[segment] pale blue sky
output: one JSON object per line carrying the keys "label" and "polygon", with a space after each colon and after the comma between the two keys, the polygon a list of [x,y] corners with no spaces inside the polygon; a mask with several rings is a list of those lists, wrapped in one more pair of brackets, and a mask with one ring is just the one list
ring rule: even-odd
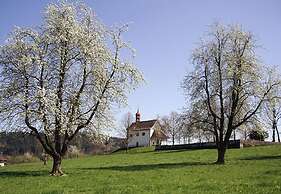
{"label": "pale blue sky", "polygon": [[[118,23],[123,23],[132,22],[129,32],[125,36],[126,40],[131,41],[133,46],[137,50],[137,54],[135,62],[144,74],[147,84],[138,89],[133,94],[129,96],[129,104],[128,108],[119,110],[119,116],[129,110],[134,113],[139,106],[142,115],[142,119],[152,119],[159,115],[163,115],[167,114],[171,111],[179,111],[184,105],[184,98],[180,87],[180,83],[184,75],[192,67],[189,61],[190,53],[204,33],[208,30],[208,26],[216,21],[226,24],[241,24],[246,29],[253,32],[256,36],[259,44],[264,48],[259,50],[259,54],[265,63],[277,65],[281,63],[281,1],[276,0],[176,0],[86,0],[85,3],[91,7],[102,22],[109,26]],[[41,0],[1,0],[0,5],[0,45],[7,38],[7,34],[12,30],[14,26],[35,26],[41,23],[44,7],[50,2],[55,1]]]}

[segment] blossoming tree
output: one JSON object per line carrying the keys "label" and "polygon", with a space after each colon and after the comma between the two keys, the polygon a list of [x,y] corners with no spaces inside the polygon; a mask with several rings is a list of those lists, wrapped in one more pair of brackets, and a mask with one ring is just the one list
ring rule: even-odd
{"label": "blossoming tree", "polygon": [[96,126],[106,123],[107,114],[113,105],[126,103],[127,93],[136,87],[143,79],[141,74],[131,61],[133,59],[128,54],[132,50],[127,43],[122,41],[121,36],[127,29],[126,25],[116,29],[108,30],[96,18],[91,9],[84,5],[63,2],[58,4],[50,4],[46,9],[43,24],[36,29],[28,28],[18,28],[12,32],[6,44],[0,47],[0,71],[1,75],[0,92],[1,117],[6,127],[23,129],[24,125],[41,143],[46,153],[53,157],[53,164],[51,175],[63,175],[61,167],[62,158],[66,153],[70,142],[81,130],[88,129],[94,130]]}
{"label": "blossoming tree", "polygon": [[211,132],[215,138],[218,152],[217,163],[224,164],[225,160],[225,153],[229,143],[230,138],[233,132],[240,127],[250,122],[259,112],[262,106],[268,99],[270,92],[280,84],[280,81],[267,79],[268,76],[264,67],[259,61],[256,53],[257,45],[253,34],[244,30],[239,26],[227,26],[215,24],[205,38],[192,53],[192,62],[194,66],[194,70],[185,76],[182,86],[190,100],[192,106],[195,122],[205,124],[207,130]]}

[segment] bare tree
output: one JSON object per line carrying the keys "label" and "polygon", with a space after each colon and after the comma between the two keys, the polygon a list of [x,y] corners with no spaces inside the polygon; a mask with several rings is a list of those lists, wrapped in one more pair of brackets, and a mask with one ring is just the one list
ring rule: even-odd
{"label": "bare tree", "polygon": [[[265,122],[267,126],[271,127],[272,131],[272,140],[274,143],[276,139],[275,136],[277,135],[278,142],[280,142],[280,137],[278,129],[279,122],[281,118],[281,86],[274,88],[269,94],[268,100],[264,103],[263,109],[263,113],[262,117]],[[273,77],[275,78],[273,79],[280,79],[280,74],[279,76],[275,69],[274,71],[270,72],[270,76]]]}
{"label": "bare tree", "polygon": [[183,87],[187,94],[190,98],[192,103],[200,102],[205,105],[201,107],[206,116],[208,123],[212,127],[208,129],[214,134],[217,146],[218,154],[216,163],[221,164],[225,162],[224,156],[231,136],[234,130],[248,122],[260,110],[261,106],[266,99],[269,93],[278,83],[266,81],[263,74],[262,67],[258,62],[255,51],[257,47],[255,43],[254,36],[249,32],[244,31],[240,26],[226,26],[215,24],[206,37],[194,51],[192,55],[192,61],[194,65],[194,70],[186,76],[183,82]]}
{"label": "bare tree", "polygon": [[[244,140],[250,139],[249,138],[249,137],[252,131],[257,131],[263,133],[267,130],[266,129],[261,118],[260,117],[263,110],[262,111],[262,107],[259,112],[250,119],[249,118],[248,122],[247,122],[235,129],[235,135],[233,132],[233,139],[235,139],[234,135],[239,137],[239,139]],[[266,102],[267,101],[263,102],[266,103]]]}
{"label": "bare tree", "polygon": [[179,114],[175,112],[171,112],[169,116],[165,116],[160,119],[160,123],[162,127],[162,128],[169,137],[170,139],[171,137],[172,145],[176,144],[175,143],[176,139],[178,139],[180,134],[179,118]]}
{"label": "bare tree", "polygon": [[129,134],[129,128],[132,123],[133,123],[133,118],[134,120],[133,114],[131,112],[127,112],[129,113],[124,114],[122,119],[121,122],[120,135],[123,137],[125,137],[126,151],[128,150]]}
{"label": "bare tree", "polygon": [[191,143],[191,141],[195,136],[195,132],[194,128],[191,124],[190,116],[190,112],[185,112],[181,113],[178,120],[179,124],[179,135],[178,135],[180,139],[182,139],[184,144],[189,143]]}
{"label": "bare tree", "polygon": [[113,30],[106,29],[96,18],[91,9],[83,5],[63,2],[58,4],[51,4],[47,7],[43,24],[37,30],[29,28],[17,28],[11,35],[6,44],[0,48],[1,79],[0,90],[0,102],[2,123],[7,124],[5,128],[16,127],[22,129],[25,125],[35,135],[42,145],[46,153],[53,157],[53,167],[50,175],[62,175],[61,165],[62,157],[66,154],[69,144],[81,130],[95,130],[108,124],[108,114],[113,104],[126,104],[126,93],[135,88],[142,80],[142,76],[134,65],[130,62],[131,58],[125,59],[121,57],[120,52],[124,49],[132,50],[121,38],[123,32],[127,31],[127,25]]}
{"label": "bare tree", "polygon": [[195,102],[188,108],[185,111],[182,115],[182,117],[192,134],[195,139],[200,143],[204,141],[211,142],[209,141],[214,141],[213,137],[214,137],[213,133],[210,132],[210,129],[213,129],[212,120],[206,108],[206,101],[198,100],[200,101]]}

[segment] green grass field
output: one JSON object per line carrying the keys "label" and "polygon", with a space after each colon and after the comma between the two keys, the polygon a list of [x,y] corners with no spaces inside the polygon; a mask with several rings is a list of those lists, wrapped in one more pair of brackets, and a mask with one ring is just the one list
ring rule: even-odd
{"label": "green grass field", "polygon": [[258,193],[262,194],[269,193],[281,193],[281,146],[266,146],[260,147],[228,150],[226,157],[227,161],[226,165],[216,165],[212,163],[216,160],[216,150],[179,151],[159,152],[153,152],[151,148],[132,150],[128,153],[118,153],[110,155],[104,155],[87,157],[79,159],[63,160],[63,170],[69,175],[61,177],[54,177],[48,176],[48,171],[50,170],[51,162],[46,167],[41,163],[28,163],[8,166],[0,168],[0,193],[20,194],[27,193],[42,193],[46,194],[71,193],[177,193]]}

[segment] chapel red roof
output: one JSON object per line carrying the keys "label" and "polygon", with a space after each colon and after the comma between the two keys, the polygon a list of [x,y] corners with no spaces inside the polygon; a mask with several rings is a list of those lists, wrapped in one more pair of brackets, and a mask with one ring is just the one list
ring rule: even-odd
{"label": "chapel red roof", "polygon": [[7,161],[7,158],[3,157],[5,156],[0,156],[0,161]]}
{"label": "chapel red roof", "polygon": [[146,121],[141,121],[135,122],[131,124],[128,130],[131,131],[146,130],[148,130],[152,128],[157,121],[158,120],[148,120]]}

